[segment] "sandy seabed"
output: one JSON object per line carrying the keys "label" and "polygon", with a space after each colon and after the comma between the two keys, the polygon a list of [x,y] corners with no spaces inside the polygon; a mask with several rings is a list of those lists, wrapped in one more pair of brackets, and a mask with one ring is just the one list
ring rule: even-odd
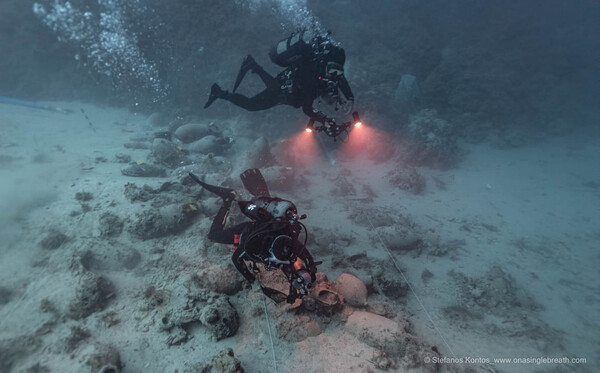
{"label": "sandy seabed", "polygon": [[[220,129],[218,139],[235,139],[234,144],[220,142],[210,157],[174,140],[177,149],[193,163],[164,165],[165,177],[134,177],[123,174],[124,169],[157,163],[155,132],[160,130],[146,117],[123,110],[77,103],[60,103],[73,113],[61,114],[0,104],[0,372],[96,372],[112,362],[127,372],[234,372],[238,361],[247,372],[374,372],[379,370],[421,372],[593,372],[599,370],[599,334],[600,150],[600,133],[597,125],[518,149],[499,149],[484,145],[462,145],[467,151],[458,169],[442,170],[403,167],[401,146],[392,144],[394,152],[382,157],[367,153],[381,151],[377,145],[363,143],[348,152],[351,143],[335,145],[289,138],[266,147],[278,162],[262,160],[265,146],[242,120],[207,120]],[[273,194],[295,201],[309,231],[309,248],[320,265],[322,285],[334,292],[345,292],[332,285],[343,272],[359,278],[368,291],[367,305],[352,300],[353,293],[346,293],[346,301],[332,307],[275,304],[243,282],[230,263],[232,248],[209,242],[205,237],[219,201],[184,180],[188,170],[205,176],[207,181],[242,189],[238,173],[261,161]],[[494,358],[555,358],[585,358],[587,363],[551,362],[499,363]],[[417,192],[405,185],[407,171],[423,183]],[[223,319],[218,325],[212,322],[211,311]],[[236,357],[218,353],[230,347]],[[186,214],[176,208],[195,204]],[[232,212],[232,220],[242,220],[238,210]],[[360,129],[352,133],[350,139],[361,136]]]}

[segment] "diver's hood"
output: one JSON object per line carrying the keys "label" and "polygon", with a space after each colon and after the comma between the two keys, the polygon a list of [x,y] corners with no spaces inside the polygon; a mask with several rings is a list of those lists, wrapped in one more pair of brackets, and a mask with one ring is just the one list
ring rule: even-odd
{"label": "diver's hood", "polygon": [[343,65],[336,62],[331,61],[329,62],[328,62],[325,68],[325,75],[326,77],[331,79],[338,78],[344,75],[344,70]]}

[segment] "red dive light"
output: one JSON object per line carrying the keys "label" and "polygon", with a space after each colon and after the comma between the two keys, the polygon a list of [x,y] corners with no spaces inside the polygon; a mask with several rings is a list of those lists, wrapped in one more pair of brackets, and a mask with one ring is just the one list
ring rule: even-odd
{"label": "red dive light", "polygon": [[314,125],[315,119],[310,119],[305,129],[306,133],[319,132],[323,132],[330,137],[332,137],[335,142],[337,137],[343,135],[343,134],[348,135],[352,127],[359,127],[363,124],[357,111],[352,113],[353,120],[339,124],[332,120],[329,121],[316,126]]}
{"label": "red dive light", "polygon": [[360,127],[362,125],[362,121],[360,119],[358,112],[357,113],[356,111],[352,113],[353,118],[354,122],[354,126],[356,127]]}
{"label": "red dive light", "polygon": [[309,133],[313,132],[314,126],[314,122],[315,120],[311,118],[308,123],[305,130],[308,134]]}

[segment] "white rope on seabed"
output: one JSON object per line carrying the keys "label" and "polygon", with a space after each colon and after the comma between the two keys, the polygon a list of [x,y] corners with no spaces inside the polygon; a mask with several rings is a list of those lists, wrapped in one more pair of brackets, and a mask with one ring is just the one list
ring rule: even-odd
{"label": "white rope on seabed", "polygon": [[265,297],[261,297],[263,298],[263,302],[264,312],[265,314],[268,327],[269,335],[270,339],[272,356],[273,360],[274,372],[276,373],[278,372],[276,360],[275,356],[274,347],[271,330],[269,318],[266,305]]}
{"label": "white rope on seabed", "polygon": [[[417,294],[412,285],[408,280],[404,273],[400,268],[388,247],[384,242],[381,237],[379,233],[376,233],[379,240],[382,245],[387,252],[394,266],[398,271],[401,274],[402,278],[408,286],[411,292],[421,307],[423,311],[446,346],[453,357],[457,357],[456,356],[444,337],[424,305],[420,298]],[[375,231],[374,227],[369,216],[366,217],[373,231]]]}
{"label": "white rope on seabed", "polygon": [[[420,298],[417,294],[412,285],[403,272],[397,263],[394,257],[388,247],[382,239],[379,233],[377,232],[377,236],[380,242],[383,247],[387,252],[395,268],[396,268],[407,285],[431,324],[445,345],[452,356],[456,357],[452,349],[446,340],[422,302]],[[334,160],[331,156],[331,152],[326,149],[320,139],[318,138],[319,143],[330,163],[334,164]],[[347,178],[340,171],[339,175],[344,181],[345,183],[349,184]],[[372,223],[371,219],[367,214],[367,219],[373,231],[375,231],[374,225]]]}

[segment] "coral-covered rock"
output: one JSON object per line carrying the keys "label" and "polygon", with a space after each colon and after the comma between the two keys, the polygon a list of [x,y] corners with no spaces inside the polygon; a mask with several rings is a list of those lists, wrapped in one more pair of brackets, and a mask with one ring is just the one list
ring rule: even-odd
{"label": "coral-covered rock", "polygon": [[[522,288],[512,276],[496,265],[492,267],[480,277],[472,278],[460,272],[450,271],[449,275],[456,283],[460,296],[460,303],[448,306],[443,309],[445,316],[461,327],[467,328],[476,325],[481,330],[486,330],[489,334],[510,336],[510,338],[527,338],[537,344],[538,348],[544,352],[559,351],[564,349],[564,334],[548,325],[540,316],[542,306],[536,302],[534,297]],[[482,316],[490,314],[510,322],[494,323],[486,323],[487,319]]]}
{"label": "coral-covered rock", "polygon": [[[188,340],[192,325],[201,324],[218,340],[235,335],[239,327],[239,315],[226,296],[202,290],[198,291],[191,278],[184,286],[185,290],[177,294],[171,293],[167,295],[169,300],[164,306],[160,319],[160,329],[170,332],[166,342],[170,345],[180,344]],[[152,297],[155,290],[147,289],[147,295]]]}
{"label": "coral-covered rock", "polygon": [[98,221],[98,229],[97,234],[101,237],[114,237],[120,235],[122,232],[124,223],[122,219],[118,216],[110,212],[104,212],[100,217]]}
{"label": "coral-covered rock", "polygon": [[114,296],[115,292],[113,284],[108,280],[103,277],[87,273],[84,278],[81,286],[77,291],[77,297],[69,305],[68,313],[71,318],[76,319],[80,319],[85,318],[93,313],[105,309],[108,304],[110,299]]}
{"label": "coral-covered rock", "polygon": [[167,167],[172,168],[178,167],[183,160],[184,160],[184,156],[175,143],[162,138],[156,138],[153,142],[151,148],[151,154],[153,158],[158,164],[163,165]]}
{"label": "coral-covered rock", "polygon": [[373,287],[375,291],[388,297],[394,299],[398,299],[403,297],[407,294],[409,289],[407,284],[404,284],[400,279],[398,272],[392,267],[385,270],[381,268],[376,269],[373,274]]}
{"label": "coral-covered rock", "polygon": [[416,164],[446,168],[454,165],[458,158],[458,147],[456,143],[456,134],[452,125],[443,119],[439,118],[435,110],[425,109],[413,116],[408,127],[408,132],[414,142],[411,153],[410,160]]}
{"label": "coral-covered rock", "polygon": [[391,171],[387,175],[391,184],[403,190],[409,191],[414,194],[420,194],[424,191],[426,184],[425,178],[417,172],[414,167],[405,167],[407,168],[398,169]]}
{"label": "coral-covered rock", "polygon": [[121,373],[122,365],[119,352],[115,347],[106,345],[96,345],[95,348],[95,352],[87,357],[87,364],[92,368],[92,372],[105,373]]}
{"label": "coral-covered rock", "polygon": [[377,235],[385,244],[392,251],[403,254],[407,254],[409,253],[416,257],[420,254],[425,245],[420,227],[415,224],[408,223],[394,226],[377,228],[375,232],[371,235]]}
{"label": "coral-covered rock", "polygon": [[53,229],[46,236],[40,243],[40,245],[43,249],[50,250],[54,250],[58,248],[64,244],[68,239],[66,235],[58,231]]}
{"label": "coral-covered rock", "polygon": [[196,282],[200,288],[227,295],[232,295],[238,292],[242,287],[241,277],[236,272],[225,266],[214,265],[199,271],[198,272],[195,277]]}
{"label": "coral-covered rock", "polygon": [[144,240],[148,239],[161,237],[178,233],[184,230],[190,225],[192,220],[190,215],[185,213],[184,208],[178,204],[173,204],[156,209],[150,209],[137,214],[136,219],[129,228],[130,233],[139,238]]}
{"label": "coral-covered rock", "polygon": [[139,187],[133,183],[126,183],[124,187],[124,195],[130,202],[134,202],[139,201],[144,202],[149,201],[156,197],[158,191],[147,185],[143,185],[143,187]]}
{"label": "coral-covered rock", "polygon": [[69,353],[73,352],[76,348],[80,346],[82,342],[88,339],[91,335],[88,329],[82,328],[78,326],[71,326],[71,331],[69,335],[65,341],[65,352]]}
{"label": "coral-covered rock", "polygon": [[237,312],[230,303],[226,297],[217,297],[209,299],[209,304],[202,309],[200,316],[200,321],[212,334],[215,339],[218,340],[235,335],[239,327],[239,317]]}
{"label": "coral-covered rock", "polygon": [[243,373],[245,372],[239,360],[235,358],[233,350],[231,348],[227,348],[212,358],[212,367],[216,373]]}

